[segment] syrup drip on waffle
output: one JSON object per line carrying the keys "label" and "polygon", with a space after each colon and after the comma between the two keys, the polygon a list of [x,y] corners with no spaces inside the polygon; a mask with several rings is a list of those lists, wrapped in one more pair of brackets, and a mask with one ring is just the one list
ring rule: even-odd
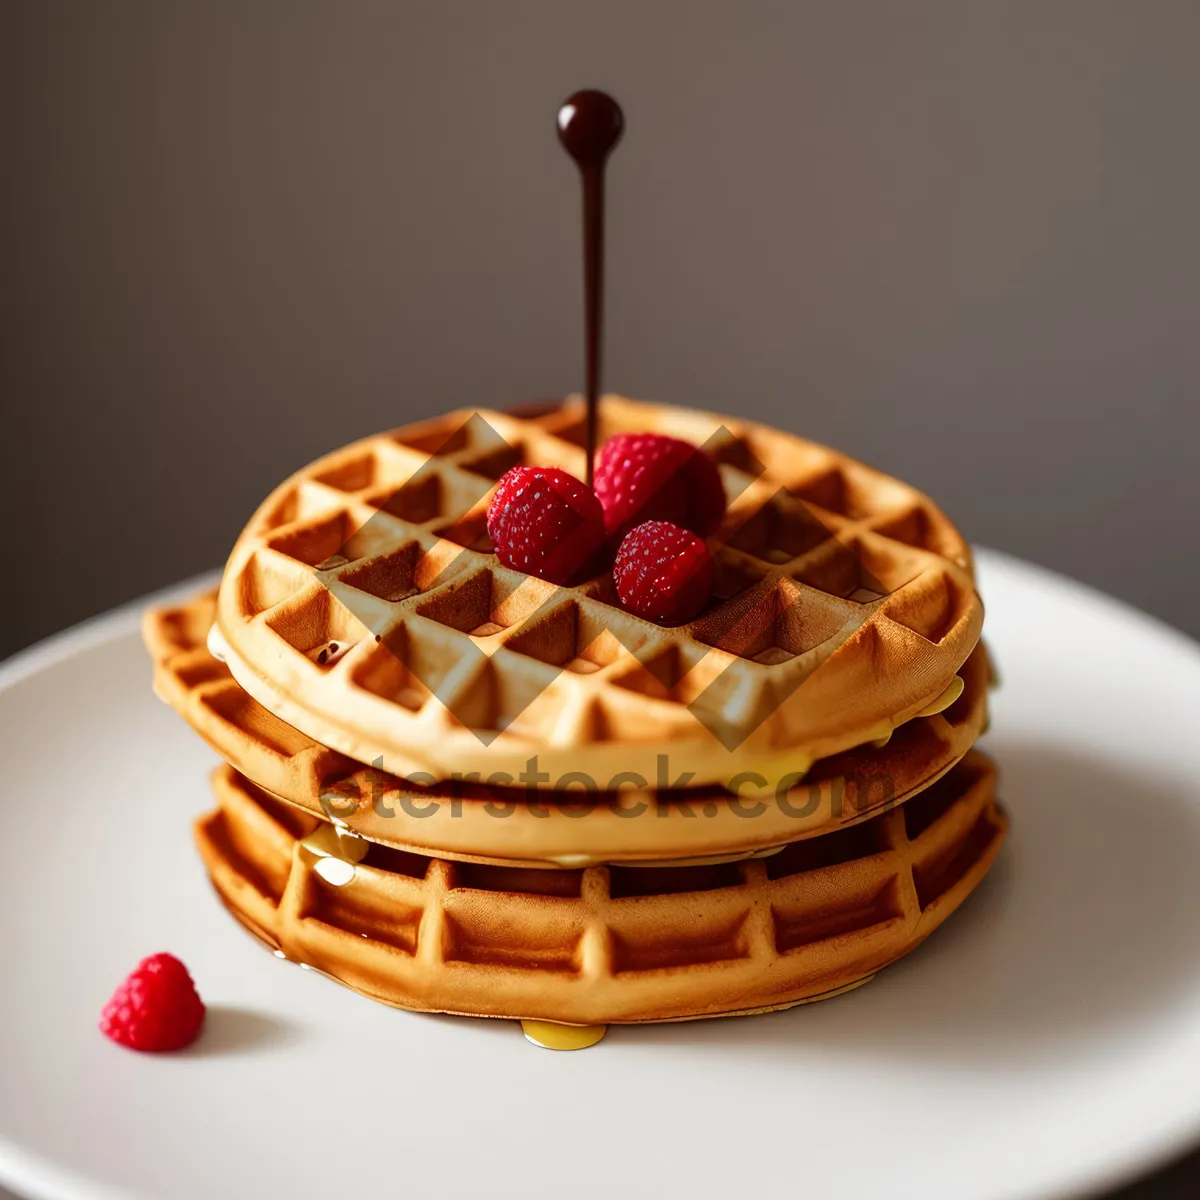
{"label": "syrup drip on waffle", "polygon": [[353,882],[357,874],[356,867],[366,856],[370,843],[339,825],[323,824],[299,842],[301,847],[309,857],[314,871],[326,882],[334,886],[343,887]]}

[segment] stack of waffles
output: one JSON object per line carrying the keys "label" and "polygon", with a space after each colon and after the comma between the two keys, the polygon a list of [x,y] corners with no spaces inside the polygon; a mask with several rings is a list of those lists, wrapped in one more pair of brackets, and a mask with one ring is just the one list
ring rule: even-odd
{"label": "stack of waffles", "polygon": [[561,587],[500,565],[487,536],[486,511],[497,480],[518,463],[587,473],[581,401],[520,414],[467,410],[355,443],[292,475],[263,503],[237,540],[218,591],[146,616],[156,690],[225,760],[212,777],[217,806],[196,824],[197,845],[220,899],[267,946],[377,1000],[403,1008],[579,1025],[680,1020],[781,1008],[854,988],[922,942],[983,879],[1006,833],[991,763],[971,747],[985,726],[989,677],[970,550],[951,522],[922,494],[835,452],[762,425],[607,396],[600,406],[600,433],[663,432],[703,447],[718,464],[729,505],[721,527],[708,541],[717,568],[713,597],[693,622],[669,629],[622,611],[609,573]]}

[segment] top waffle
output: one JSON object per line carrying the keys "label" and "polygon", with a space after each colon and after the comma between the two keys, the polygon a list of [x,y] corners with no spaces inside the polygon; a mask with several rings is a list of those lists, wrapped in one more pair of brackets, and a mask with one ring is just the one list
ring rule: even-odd
{"label": "top waffle", "polygon": [[690,773],[685,784],[770,782],[806,770],[814,759],[881,737],[939,699],[978,640],[983,616],[966,544],[944,515],[921,493],[826,448],[766,427],[700,412],[606,397],[600,409],[600,441],[618,432],[662,431],[705,446],[720,466],[730,508],[711,544],[718,580],[708,607],[687,626],[665,629],[619,610],[608,575],[563,588],[500,566],[487,539],[484,514],[496,479],[517,463],[558,467],[584,477],[583,406],[579,399],[534,417],[466,409],[354,443],[297,472],[271,494],[244,529],[227,564],[217,603],[221,648],[240,686],[289,724],[353,758],[411,778],[481,777],[486,782],[542,788],[610,787]]}

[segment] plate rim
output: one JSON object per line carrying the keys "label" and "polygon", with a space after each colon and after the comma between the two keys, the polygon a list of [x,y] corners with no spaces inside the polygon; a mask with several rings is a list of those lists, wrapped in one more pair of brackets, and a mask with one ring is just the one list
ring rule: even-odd
{"label": "plate rim", "polygon": [[[1081,1169],[1075,1166],[1040,1185],[1035,1195],[1043,1200],[1082,1200],[1142,1179],[1200,1147],[1200,1092],[1192,1108],[1180,1110],[1175,1119],[1142,1126],[1119,1144],[1108,1144],[1099,1156]],[[137,632],[144,608],[175,602],[220,582],[221,569],[216,567],[147,593],[77,623],[21,649],[0,662],[0,694],[23,681],[103,645]],[[1133,623],[1170,642],[1200,669],[1200,641],[1165,621],[1090,584],[1003,551],[975,545],[974,553],[984,575],[1004,574],[1031,587],[1051,589],[1104,612],[1113,619]],[[30,1153],[0,1130],[0,1184],[31,1200],[145,1200],[138,1193],[86,1178],[42,1155]],[[1010,1193],[1010,1200],[1022,1199]]]}

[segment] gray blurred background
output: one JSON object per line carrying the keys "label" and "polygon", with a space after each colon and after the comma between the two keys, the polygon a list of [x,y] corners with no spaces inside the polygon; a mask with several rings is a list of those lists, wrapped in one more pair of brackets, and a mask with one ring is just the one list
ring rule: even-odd
{"label": "gray blurred background", "polygon": [[[5,178],[0,197],[0,402],[4,403],[2,497],[14,580],[5,595],[0,656],[61,626],[222,560],[249,511],[283,475],[337,443],[455,405],[499,406],[574,390],[582,383],[578,182],[552,131],[558,101],[582,85],[608,88],[624,103],[629,131],[611,166],[607,385],[629,394],[752,416],[837,445],[930,491],[972,537],[1092,582],[1198,635],[1200,300],[1200,6],[1195,0],[847,3],[570,2],[370,3],[43,0],[0,7],[0,114]],[[1175,1174],[1137,1195],[1195,1195],[1197,1174]]]}
{"label": "gray blurred background", "polygon": [[888,3],[520,2],[40,2],[4,4],[2,292],[3,502],[16,585],[7,590],[0,654],[112,604],[222,560],[248,513],[280,477],[336,443],[454,405],[498,405],[571,391],[582,383],[578,181],[552,130],[558,101],[580,86],[607,87],[625,104],[629,131],[611,166],[608,384],[629,394],[754,416],[835,444],[925,488],[976,538],[1087,580],[1198,634],[1200,435],[1200,155],[1200,3],[1168,2]]}

